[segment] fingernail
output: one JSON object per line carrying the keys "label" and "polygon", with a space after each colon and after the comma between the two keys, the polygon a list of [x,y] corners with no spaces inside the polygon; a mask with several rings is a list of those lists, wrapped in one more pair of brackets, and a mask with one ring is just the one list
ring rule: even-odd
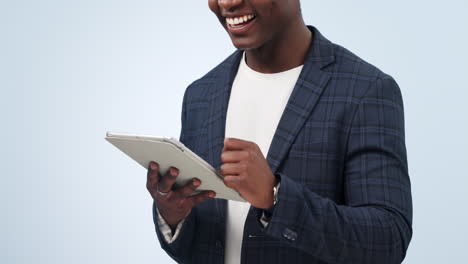
{"label": "fingernail", "polygon": [[152,163],[151,161],[150,166],[152,170],[156,170],[157,168],[156,164],[153,162]]}
{"label": "fingernail", "polygon": [[201,184],[200,180],[196,179],[193,180],[193,185],[197,187],[198,186]]}

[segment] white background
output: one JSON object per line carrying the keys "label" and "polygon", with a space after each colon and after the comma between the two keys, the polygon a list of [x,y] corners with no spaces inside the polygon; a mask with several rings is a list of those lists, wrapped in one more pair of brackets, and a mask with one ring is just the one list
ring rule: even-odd
{"label": "white background", "polygon": [[[42,0],[0,0],[0,199],[0,263],[173,263],[157,243],[151,213],[151,199],[145,188],[145,171],[104,140],[107,130],[171,136],[178,137],[180,128],[180,110],[184,87],[216,65],[234,50],[227,36],[207,7],[207,1],[92,0]],[[468,174],[464,166],[468,163],[467,50],[468,2],[463,0],[431,1],[380,1],[360,0],[348,1],[329,0],[325,1],[301,1],[306,22],[315,26],[332,41],[344,46],[394,77],[400,85],[405,103],[406,135],[414,204],[414,234],[405,263],[460,263],[466,259],[468,228],[467,198]]]}

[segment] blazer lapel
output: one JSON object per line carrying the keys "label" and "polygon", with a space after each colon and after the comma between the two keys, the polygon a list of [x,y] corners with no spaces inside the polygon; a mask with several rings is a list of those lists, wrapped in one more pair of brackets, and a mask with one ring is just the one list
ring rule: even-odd
{"label": "blazer lapel", "polygon": [[298,133],[310,115],[330,78],[330,74],[321,70],[326,66],[330,64],[334,61],[333,47],[331,42],[324,38],[317,29],[313,27],[309,27],[313,34],[313,42],[306,59],[304,66],[287,104],[279,123],[275,133],[267,156],[267,160],[274,175],[275,174],[286,156]]}
{"label": "blazer lapel", "polygon": [[210,101],[209,115],[207,124],[208,128],[208,161],[215,169],[219,170],[221,165],[221,153],[224,145],[225,127],[229,98],[233,82],[237,72],[240,60],[242,57],[242,51],[237,51],[229,57],[225,62],[220,65],[221,69],[219,74],[215,76],[210,91],[210,96],[209,103]]}
{"label": "blazer lapel", "polygon": [[[241,51],[237,51],[224,62],[220,66],[220,73],[213,77],[214,78],[210,88],[209,101],[209,116],[207,121],[208,143],[208,161],[215,169],[219,171],[221,164],[221,153],[224,145],[225,127],[229,98],[233,82],[237,72],[242,53]],[[224,242],[225,236],[225,221],[227,205],[227,201],[223,199],[214,199],[214,204],[217,212],[215,215],[217,224],[219,225],[219,230],[224,230],[221,235],[221,238]]]}
{"label": "blazer lapel", "polygon": [[[330,64],[334,61],[333,45],[314,27],[308,27],[313,33],[313,43],[311,48],[308,53],[304,66],[297,82],[290,97],[273,138],[267,157],[267,160],[274,175],[285,157],[292,143],[312,111],[330,78],[330,74],[321,69]],[[242,57],[242,51],[237,51],[220,65],[220,73],[215,76],[210,88],[210,110],[207,122],[208,130],[208,161],[215,169],[219,170],[221,163],[221,153],[224,143],[226,118],[229,98],[233,82],[237,72],[240,60]]]}

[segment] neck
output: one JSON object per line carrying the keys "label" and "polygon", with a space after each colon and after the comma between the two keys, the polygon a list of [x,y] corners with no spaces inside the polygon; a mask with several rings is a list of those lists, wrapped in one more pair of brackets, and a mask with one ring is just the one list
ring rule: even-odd
{"label": "neck", "polygon": [[286,71],[304,64],[305,58],[312,42],[312,33],[303,22],[302,18],[300,18],[285,30],[284,33],[271,40],[266,44],[258,48],[246,50],[246,61],[250,68],[258,72],[265,73],[276,73]]}

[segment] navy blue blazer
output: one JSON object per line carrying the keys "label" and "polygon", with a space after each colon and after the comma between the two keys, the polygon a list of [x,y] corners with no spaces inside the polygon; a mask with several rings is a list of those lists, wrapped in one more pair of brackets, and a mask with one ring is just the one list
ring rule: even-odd
{"label": "navy blue blazer", "polygon": [[[310,27],[313,34],[313,43],[308,54],[302,71],[279,123],[266,159],[273,173],[281,179],[278,201],[272,212],[272,216],[268,226],[264,229],[259,220],[262,210],[251,207],[245,225],[241,257],[241,263],[399,263],[403,260],[412,235],[412,201],[405,145],[403,104],[400,90],[394,79],[350,52],[326,39],[317,29]],[[216,168],[221,166],[220,157],[223,145],[227,107],[231,88],[243,51],[237,51],[222,63],[187,88],[183,100],[181,141],[188,147]],[[167,244],[156,226],[156,231],[162,248],[178,263],[224,263],[224,255],[226,215],[226,200],[212,199],[196,206],[186,220],[179,236],[173,243]]]}

